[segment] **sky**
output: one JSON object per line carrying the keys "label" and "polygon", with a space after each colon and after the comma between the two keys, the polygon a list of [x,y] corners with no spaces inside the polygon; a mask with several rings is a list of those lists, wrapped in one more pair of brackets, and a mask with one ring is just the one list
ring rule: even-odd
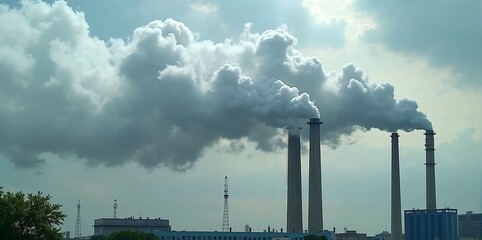
{"label": "sky", "polygon": [[14,1],[0,0],[0,184],[6,191],[49,194],[67,215],[61,230],[74,232],[79,198],[81,202],[82,235],[92,235],[94,219],[113,216],[113,200],[118,199],[118,217],[158,217],[169,219],[174,230],[222,230],[224,177],[228,175],[230,227],[242,232],[246,223],[255,231],[286,228],[286,192],[287,126],[300,126],[302,142],[303,226],[307,229],[308,185],[308,118],[319,117],[323,122],[321,127],[324,228],[341,232],[345,228],[373,235],[390,229],[390,132],[400,133],[401,209],[423,209],[425,205],[424,129],[435,130],[437,208],[457,208],[459,212],[482,212],[482,3],[478,0],[448,1],[314,0],[219,1],[157,0],[130,1],[124,0]]}

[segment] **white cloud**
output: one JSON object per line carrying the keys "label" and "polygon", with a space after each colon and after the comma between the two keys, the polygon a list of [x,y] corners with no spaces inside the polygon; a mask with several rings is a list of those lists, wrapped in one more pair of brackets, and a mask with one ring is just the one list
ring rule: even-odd
{"label": "white cloud", "polygon": [[216,5],[207,3],[197,2],[189,5],[191,8],[204,14],[211,14],[216,13],[218,9]]}

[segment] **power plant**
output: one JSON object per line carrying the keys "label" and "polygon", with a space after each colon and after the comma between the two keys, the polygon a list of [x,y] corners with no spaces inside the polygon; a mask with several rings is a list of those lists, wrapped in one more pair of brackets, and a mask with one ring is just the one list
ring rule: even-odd
{"label": "power plant", "polygon": [[[322,187],[321,172],[320,126],[322,123],[319,118],[311,118],[308,123],[309,127],[309,183],[308,216],[308,233],[318,233],[323,231]],[[300,128],[290,127],[288,137],[288,171],[287,224],[287,232],[291,232],[295,233],[303,231],[302,218],[301,167],[300,134]],[[392,240],[402,240],[402,218],[400,176],[399,147],[399,135],[396,131],[391,134],[391,233]],[[430,214],[434,214],[428,210],[436,210],[435,172],[434,147],[434,136],[435,134],[433,130],[426,130],[424,134],[426,137],[425,141],[426,159],[426,207]],[[453,211],[438,211],[442,213],[450,212],[453,216]],[[423,215],[423,212],[416,214]],[[445,219],[449,217],[443,216]]]}
{"label": "power plant", "polygon": [[[117,219],[117,200],[114,201],[114,219],[96,219],[94,226],[96,234],[105,234],[110,231],[114,231],[114,228],[108,229],[104,226],[107,221],[116,222],[115,229],[128,229],[126,221],[136,222],[136,229],[155,229],[157,235],[164,239],[174,238],[178,239],[184,237],[188,239],[205,238],[222,239],[230,238],[234,239],[256,237],[252,239],[281,237],[295,239],[300,239],[309,234],[314,234],[328,237],[328,239],[345,239],[351,236],[366,238],[366,234],[360,234],[355,231],[349,231],[345,229],[345,233],[335,234],[335,229],[331,231],[324,230],[323,221],[321,163],[321,148],[320,127],[322,123],[319,118],[311,118],[307,123],[309,127],[309,153],[308,230],[303,229],[301,155],[301,146],[300,127],[288,127],[287,178],[287,223],[286,232],[281,228],[280,232],[268,229],[263,232],[251,232],[251,228],[243,232],[233,232],[229,225],[228,208],[228,187],[227,176],[225,176],[224,193],[224,206],[222,232],[206,232],[181,232],[171,231],[167,220],[154,219],[152,226],[147,223],[150,218],[136,220],[131,218]],[[434,130],[425,130],[426,170],[426,209],[405,210],[405,239],[402,234],[402,215],[400,178],[399,135],[396,131],[391,134],[391,239],[395,240],[438,239],[454,239],[458,235],[457,228],[457,209],[436,209],[434,142]],[[76,235],[80,235],[80,231],[76,229]],[[80,200],[77,207],[80,211]],[[442,225],[446,226],[443,228],[436,227]]]}

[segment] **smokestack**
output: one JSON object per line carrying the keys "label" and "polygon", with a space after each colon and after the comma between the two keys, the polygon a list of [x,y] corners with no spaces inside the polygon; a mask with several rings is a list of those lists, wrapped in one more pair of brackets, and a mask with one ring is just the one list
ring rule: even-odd
{"label": "smokestack", "polygon": [[434,144],[434,138],[435,132],[432,130],[427,130],[424,134],[426,137],[426,141],[425,145],[426,149],[426,164],[425,162],[426,168],[426,209],[436,209],[436,199],[435,176],[435,170],[434,149],[435,151]]}
{"label": "smokestack", "polygon": [[401,210],[401,203],[400,184],[399,161],[399,152],[398,137],[399,137],[398,133],[392,133],[391,136],[392,148],[391,163],[392,161],[391,170],[391,222],[392,240],[402,240],[402,233]]}
{"label": "smokestack", "polygon": [[300,128],[296,127],[294,128],[289,128],[288,141],[288,171],[287,216],[287,232],[302,232],[302,199],[301,176],[301,160],[300,137]]}
{"label": "smokestack", "polygon": [[309,170],[309,196],[308,219],[308,233],[315,233],[323,230],[323,223],[322,200],[321,166],[320,139],[320,126],[322,123],[319,118],[311,118],[308,123],[310,126],[310,135]]}

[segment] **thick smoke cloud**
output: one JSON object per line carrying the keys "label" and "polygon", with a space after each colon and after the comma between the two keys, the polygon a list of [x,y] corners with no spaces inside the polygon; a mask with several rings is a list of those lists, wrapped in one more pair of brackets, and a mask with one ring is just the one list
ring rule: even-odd
{"label": "thick smoke cloud", "polygon": [[51,4],[25,1],[20,8],[11,9],[0,5],[0,154],[19,167],[31,167],[43,163],[42,154],[51,153],[61,156],[81,158],[92,165],[102,164],[113,167],[134,160],[147,168],[164,166],[176,170],[189,169],[206,149],[216,144],[222,139],[230,141],[234,149],[243,149],[238,140],[245,139],[254,142],[260,150],[273,151],[284,146],[284,126],[303,123],[307,118],[320,116],[324,122],[324,141],[334,146],[340,142],[340,137],[349,134],[358,128],[365,129],[377,128],[388,131],[430,128],[430,123],[412,100],[395,100],[392,85],[370,83],[360,70],[349,64],[336,76],[327,77],[318,59],[305,57],[295,48],[297,39],[283,27],[259,33],[252,33],[248,24],[241,36],[221,42],[199,41],[190,29],[182,23],[174,20],[154,21],[136,29],[127,42],[116,38],[106,42],[90,35],[83,13],[75,12],[62,0]]}

